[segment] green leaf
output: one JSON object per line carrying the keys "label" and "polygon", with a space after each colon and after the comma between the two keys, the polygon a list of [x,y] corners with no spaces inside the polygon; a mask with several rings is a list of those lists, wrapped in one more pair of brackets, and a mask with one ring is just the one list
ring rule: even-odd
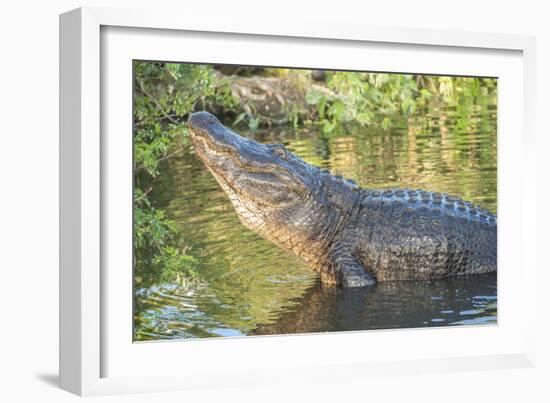
{"label": "green leaf", "polygon": [[242,121],[246,116],[246,114],[247,113],[243,112],[238,115],[237,116],[233,123],[235,125],[236,125]]}
{"label": "green leaf", "polygon": [[384,117],[381,123],[381,127],[385,130],[388,130],[391,126],[392,123],[390,118],[386,116],[387,117]]}
{"label": "green leaf", "polygon": [[315,89],[311,89],[307,92],[306,97],[306,102],[311,105],[316,105],[318,104],[325,98],[323,93],[322,92]]}

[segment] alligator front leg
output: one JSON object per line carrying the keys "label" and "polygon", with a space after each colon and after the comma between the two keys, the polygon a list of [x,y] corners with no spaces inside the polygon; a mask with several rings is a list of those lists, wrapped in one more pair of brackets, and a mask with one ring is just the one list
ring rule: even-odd
{"label": "alligator front leg", "polygon": [[344,250],[342,251],[337,251],[332,254],[332,270],[338,280],[339,285],[343,287],[359,287],[368,286],[376,284],[375,278],[366,270],[358,259],[349,251]]}

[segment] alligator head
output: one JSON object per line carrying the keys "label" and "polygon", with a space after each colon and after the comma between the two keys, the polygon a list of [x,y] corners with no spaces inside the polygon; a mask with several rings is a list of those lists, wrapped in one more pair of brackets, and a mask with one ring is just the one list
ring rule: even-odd
{"label": "alligator head", "polygon": [[330,240],[331,224],[336,220],[325,195],[321,194],[319,169],[304,162],[280,144],[263,144],[241,136],[222,125],[217,118],[206,112],[198,112],[191,115],[188,121],[191,140],[197,153],[230,199],[241,221],[245,226],[281,247],[294,252],[315,267]]}

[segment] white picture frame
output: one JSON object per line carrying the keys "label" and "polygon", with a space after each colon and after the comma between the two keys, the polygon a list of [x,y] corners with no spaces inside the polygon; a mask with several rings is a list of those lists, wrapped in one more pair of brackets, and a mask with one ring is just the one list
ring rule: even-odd
{"label": "white picture frame", "polygon": [[[185,21],[169,13],[150,10],[123,10],[96,8],[82,8],[60,15],[60,381],[62,388],[80,395],[89,395],[277,382],[290,382],[299,374],[302,379],[342,379],[384,373],[392,375],[425,372],[526,367],[534,365],[534,322],[526,313],[534,312],[536,268],[532,243],[526,242],[526,234],[535,232],[534,202],[527,197],[535,168],[531,155],[534,135],[534,39],[529,36],[373,27],[313,20],[283,26],[275,22],[232,19],[216,19],[198,16]],[[158,53],[149,59],[165,60],[170,50],[188,32],[196,39],[251,41],[260,46],[294,45],[302,49],[317,43],[333,50],[357,48],[359,53],[370,47],[406,52],[420,52],[433,66],[409,64],[406,69],[435,74],[441,68],[432,52],[442,52],[456,64],[457,72],[468,72],[469,67],[458,59],[469,54],[486,61],[485,70],[499,69],[506,78],[504,92],[509,99],[516,95],[515,103],[499,102],[499,325],[492,327],[366,332],[348,332],[339,334],[263,337],[185,342],[132,344],[126,335],[124,316],[129,300],[114,301],[113,294],[127,277],[116,277],[109,269],[110,249],[104,229],[128,227],[116,214],[106,214],[117,200],[132,200],[124,197],[125,182],[124,169],[130,176],[131,165],[113,166],[109,155],[128,146],[127,137],[109,135],[118,123],[125,132],[132,113],[111,121],[114,109],[124,112],[130,95],[107,78],[107,74],[124,74],[125,62],[109,65],[116,57],[137,58],[157,46]],[[465,341],[463,347],[448,350],[421,348],[415,356],[396,347],[391,355],[382,347],[368,357],[353,353],[353,347],[368,342],[402,345],[404,340],[435,346],[458,339]],[[186,354],[187,364],[172,363],[157,373],[136,369],[136,363],[174,354]],[[522,271],[517,280],[500,268],[503,254]],[[506,169],[513,161],[508,157],[513,149],[521,153],[521,169]],[[503,223],[500,213],[504,213],[504,228],[515,231],[516,250],[509,249],[513,240],[501,235]],[[270,64],[261,52],[252,52],[247,64]],[[513,279],[522,298],[522,306],[512,308]],[[329,351],[342,344],[339,354],[324,354],[320,360],[315,348],[322,345]],[[227,360],[242,361],[239,365],[211,367],[217,359],[221,364]],[[229,55],[210,55],[210,62],[227,62]],[[128,45],[136,35],[141,35],[139,49]],[[512,208],[517,213],[507,221],[505,216]],[[290,349],[298,354],[283,356],[281,351]],[[518,106],[522,110],[514,115],[510,108]],[[117,182],[115,171],[122,174],[122,182]],[[472,340],[486,340],[475,347]],[[513,193],[514,187],[520,186],[523,191]],[[197,52],[192,61],[202,61]],[[341,63],[322,67],[343,67]],[[517,242],[518,232],[524,241]],[[197,365],[202,358],[207,364]],[[503,175],[507,180],[501,187]],[[519,131],[515,137],[511,129]]]}

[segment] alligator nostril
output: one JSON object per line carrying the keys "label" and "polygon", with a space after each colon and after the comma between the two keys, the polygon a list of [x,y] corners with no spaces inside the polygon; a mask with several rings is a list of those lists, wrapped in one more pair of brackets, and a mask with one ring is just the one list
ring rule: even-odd
{"label": "alligator nostril", "polygon": [[276,147],[275,152],[278,156],[282,158],[286,158],[286,154],[285,150],[280,148],[277,148]]}

